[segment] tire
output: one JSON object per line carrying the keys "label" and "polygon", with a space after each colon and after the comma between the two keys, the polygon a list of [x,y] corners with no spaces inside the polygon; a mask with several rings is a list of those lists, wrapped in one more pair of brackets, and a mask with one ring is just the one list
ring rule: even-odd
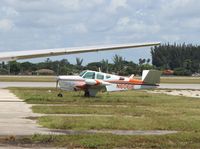
{"label": "tire", "polygon": [[56,96],[61,97],[62,97],[64,96],[60,93]]}
{"label": "tire", "polygon": [[89,91],[85,91],[84,97],[85,96],[86,97],[90,97],[90,95]]}

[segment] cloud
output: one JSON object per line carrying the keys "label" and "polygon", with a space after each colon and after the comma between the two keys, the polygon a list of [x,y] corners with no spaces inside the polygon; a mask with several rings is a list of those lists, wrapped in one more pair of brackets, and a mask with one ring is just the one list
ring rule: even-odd
{"label": "cloud", "polygon": [[199,11],[200,6],[200,2],[197,0],[171,0],[167,1],[163,1],[161,5],[161,15],[165,16],[166,17],[171,17],[171,19],[177,19],[177,18],[179,19],[184,17],[185,18],[189,18],[195,16],[200,16]]}
{"label": "cloud", "polygon": [[0,20],[0,31],[6,31],[6,32],[11,30],[14,26],[13,22],[12,21],[7,19],[2,19],[4,20]]}
{"label": "cloud", "polygon": [[15,17],[19,15],[19,11],[18,13],[14,8],[10,7],[2,7],[0,11],[2,15],[3,13],[5,18],[5,16],[8,17]]}
{"label": "cloud", "polygon": [[61,0],[61,3],[66,9],[71,10],[79,10],[81,5],[79,4],[81,3],[80,0],[73,0],[71,1]]}
{"label": "cloud", "polygon": [[[97,7],[105,2],[105,0],[92,0],[88,2],[88,0],[72,0],[74,1],[66,0],[60,0],[60,4],[66,8],[66,11],[75,11],[86,10],[91,9],[95,7]],[[55,0],[55,3],[59,3],[57,2],[59,1]]]}
{"label": "cloud", "polygon": [[123,17],[122,19],[121,17],[117,23],[119,26],[127,26],[131,21],[129,17]]}
{"label": "cloud", "polygon": [[160,31],[160,27],[159,24],[148,24],[145,22],[133,19],[131,19],[128,17],[122,17],[124,18],[120,18],[115,29],[116,31],[120,32],[137,33],[144,33],[148,34],[150,33],[154,33],[154,34],[159,32]]}
{"label": "cloud", "polygon": [[75,27],[74,28],[76,32],[81,33],[87,33],[88,31],[86,27],[83,23],[82,23],[75,25]]}
{"label": "cloud", "polygon": [[162,38],[163,39],[166,41],[175,41],[173,42],[178,41],[179,41],[181,37],[179,36],[181,35],[172,34],[168,34],[170,35],[163,35]]}
{"label": "cloud", "polygon": [[199,14],[200,2],[196,0],[144,0],[137,1],[125,0],[62,0],[0,0],[0,45],[1,49],[36,49],[60,47],[73,46],[80,46],[97,44],[108,43],[106,44],[133,42],[155,41],[168,42],[194,42],[199,45],[200,41],[199,29],[200,19],[200,12]]}
{"label": "cloud", "polygon": [[199,26],[200,22],[200,18],[192,18],[188,19],[184,24],[183,22],[182,27],[189,29],[198,30],[200,30]]}
{"label": "cloud", "polygon": [[125,8],[129,5],[127,5],[127,0],[111,0],[111,1],[107,9],[107,11],[112,13],[116,13],[117,9],[120,8]]}

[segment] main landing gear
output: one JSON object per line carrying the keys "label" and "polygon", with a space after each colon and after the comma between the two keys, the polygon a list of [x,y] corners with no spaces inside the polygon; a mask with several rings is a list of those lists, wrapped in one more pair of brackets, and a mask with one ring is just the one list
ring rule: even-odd
{"label": "main landing gear", "polygon": [[60,93],[56,96],[61,97],[63,97],[63,95],[64,94]]}
{"label": "main landing gear", "polygon": [[89,91],[85,91],[84,96],[86,97],[90,97],[90,95]]}

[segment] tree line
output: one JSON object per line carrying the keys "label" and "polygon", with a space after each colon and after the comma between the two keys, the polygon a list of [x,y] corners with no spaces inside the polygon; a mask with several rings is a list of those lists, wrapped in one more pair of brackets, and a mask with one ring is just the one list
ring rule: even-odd
{"label": "tree line", "polygon": [[182,43],[184,44],[177,44],[175,43],[171,45],[168,43],[169,44],[165,44],[158,46],[157,46],[151,49],[152,60],[152,64],[157,67],[157,69],[163,70],[168,69],[174,70],[175,75],[190,75],[194,73],[199,73],[200,71],[200,46],[196,45],[188,44]]}

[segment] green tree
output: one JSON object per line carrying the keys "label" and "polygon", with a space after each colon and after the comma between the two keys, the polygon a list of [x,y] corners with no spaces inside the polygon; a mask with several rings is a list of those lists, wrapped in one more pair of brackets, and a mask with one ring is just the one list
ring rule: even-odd
{"label": "green tree", "polygon": [[121,75],[122,73],[123,75],[124,69],[124,61],[123,57],[119,56],[120,55],[115,55],[113,58],[114,66],[114,70],[116,73]]}
{"label": "green tree", "polygon": [[151,60],[148,58],[147,60],[147,64],[149,64]]}
{"label": "green tree", "polygon": [[151,49],[152,59],[152,64],[161,69],[172,69],[177,71],[178,72],[183,72],[183,74],[191,74],[199,71],[200,63],[200,46],[189,44],[186,45],[185,43],[181,44],[177,44],[175,43],[172,45],[168,44],[164,44],[159,46],[155,46],[155,47]]}
{"label": "green tree", "polygon": [[109,64],[108,60],[104,60],[104,58],[101,62],[101,71],[108,73],[109,71]]}
{"label": "green tree", "polygon": [[11,61],[8,63],[9,67],[9,73],[14,75],[19,74],[20,70],[20,63],[19,63],[15,61]]}
{"label": "green tree", "polygon": [[82,65],[83,61],[83,59],[77,58],[76,59],[76,66],[79,72],[82,71],[83,67]]}
{"label": "green tree", "polygon": [[89,63],[86,67],[86,69],[95,71],[99,71],[99,67],[100,69],[102,64],[100,63],[102,62],[91,62],[93,63]]}

